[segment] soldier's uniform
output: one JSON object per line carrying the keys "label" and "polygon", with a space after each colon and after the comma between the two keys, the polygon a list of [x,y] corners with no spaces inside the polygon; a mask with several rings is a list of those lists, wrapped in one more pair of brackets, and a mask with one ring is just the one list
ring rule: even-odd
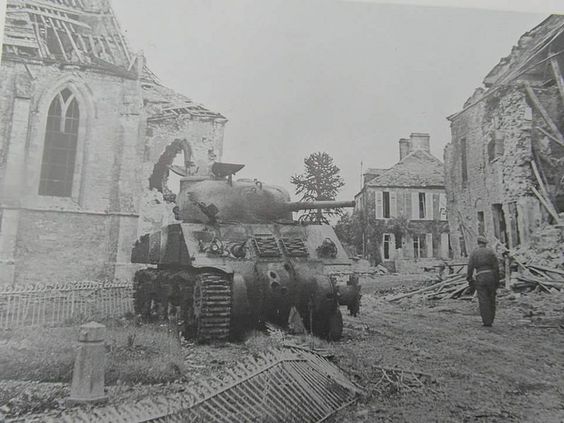
{"label": "soldier's uniform", "polygon": [[[495,318],[496,300],[496,291],[499,286],[499,264],[495,252],[491,249],[487,247],[487,241],[485,237],[480,236],[478,239],[478,247],[471,253],[468,264],[467,277],[468,282],[472,284],[476,288],[478,296],[480,312],[484,326],[491,326]],[[475,272],[475,283],[474,280],[474,270]]]}

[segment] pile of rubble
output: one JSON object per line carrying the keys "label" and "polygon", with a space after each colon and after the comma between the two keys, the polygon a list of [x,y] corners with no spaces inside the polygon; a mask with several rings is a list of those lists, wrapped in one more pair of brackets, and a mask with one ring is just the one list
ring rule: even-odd
{"label": "pile of rubble", "polygon": [[532,238],[529,245],[507,252],[512,264],[512,268],[510,282],[510,286],[514,291],[535,290],[546,292],[551,292],[564,289],[564,231],[559,226],[548,226],[536,232]]}
{"label": "pile of rubble", "polygon": [[389,298],[389,301],[396,301],[405,298],[417,295],[426,299],[436,299],[459,298],[464,296],[473,295],[474,289],[468,285],[465,273],[456,273],[448,276],[442,280],[420,289]]}

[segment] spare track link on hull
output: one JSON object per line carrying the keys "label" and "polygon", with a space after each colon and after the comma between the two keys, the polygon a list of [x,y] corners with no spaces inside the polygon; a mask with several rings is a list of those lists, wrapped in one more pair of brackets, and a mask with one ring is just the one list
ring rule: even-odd
{"label": "spare track link on hull", "polygon": [[194,310],[195,318],[196,340],[201,343],[218,342],[225,342],[229,340],[231,323],[232,291],[232,284],[229,278],[225,275],[217,273],[203,273],[198,276],[194,292]]}

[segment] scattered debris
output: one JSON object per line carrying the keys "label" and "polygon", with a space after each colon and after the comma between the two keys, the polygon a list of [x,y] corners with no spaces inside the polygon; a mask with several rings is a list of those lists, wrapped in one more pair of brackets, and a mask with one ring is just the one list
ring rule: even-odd
{"label": "scattered debris", "polygon": [[339,410],[355,401],[362,390],[353,383],[333,364],[314,352],[291,347],[284,349],[277,349],[243,361],[223,375],[185,387],[186,391],[164,396],[152,396],[135,403],[97,408],[95,413],[81,409],[74,409],[52,415],[30,416],[25,421],[49,421],[116,422],[166,421],[170,422],[203,421],[229,422],[236,421],[266,421],[279,422],[298,421],[319,422],[325,420]]}
{"label": "scattered debris", "polygon": [[445,279],[431,285],[417,290],[395,296],[388,299],[390,301],[396,301],[405,298],[417,295],[421,295],[428,299],[460,298],[462,296],[469,294],[473,294],[474,289],[468,285],[465,274],[455,274],[447,276]]}
{"label": "scattered debris", "polygon": [[397,368],[392,368],[376,366],[371,366],[375,369],[380,371],[382,376],[375,385],[375,390],[381,393],[393,391],[394,392],[413,391],[418,388],[421,388],[433,382],[434,380],[430,374],[409,370]]}

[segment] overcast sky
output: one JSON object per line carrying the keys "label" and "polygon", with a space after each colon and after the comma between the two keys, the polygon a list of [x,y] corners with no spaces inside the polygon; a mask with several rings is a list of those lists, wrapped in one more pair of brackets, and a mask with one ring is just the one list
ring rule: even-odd
{"label": "overcast sky", "polygon": [[360,187],[360,161],[366,167],[389,167],[398,161],[398,140],[414,132],[430,132],[433,154],[442,159],[444,147],[451,137],[447,116],[459,110],[490,69],[509,53],[521,34],[540,23],[548,15],[495,11],[391,5],[324,0],[117,0],[112,3],[134,49],[144,51],[151,68],[167,85],[229,118],[225,133],[223,161],[247,164],[240,177],[254,177],[292,189],[290,175],[303,171],[303,158],[314,151],[325,151],[333,156],[346,182],[340,198],[352,198]]}

